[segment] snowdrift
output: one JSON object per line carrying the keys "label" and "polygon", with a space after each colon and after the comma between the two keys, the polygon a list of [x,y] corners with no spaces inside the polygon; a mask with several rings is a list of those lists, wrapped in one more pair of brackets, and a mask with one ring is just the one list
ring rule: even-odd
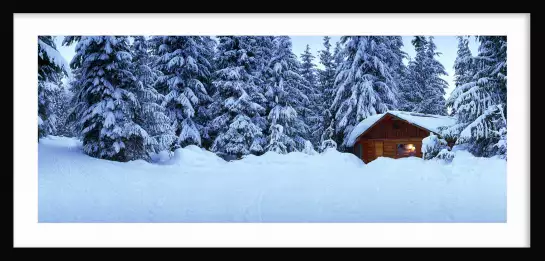
{"label": "snowdrift", "polygon": [[245,156],[244,158],[238,161],[229,162],[230,164],[241,165],[255,164],[256,165],[279,165],[302,166],[311,166],[316,165],[325,166],[329,166],[333,164],[338,164],[346,167],[346,163],[350,167],[360,167],[365,164],[354,155],[349,153],[341,153],[333,149],[331,149],[322,154],[311,155],[300,152],[293,152],[286,154],[280,154],[273,152],[268,152],[260,156],[250,155]]}
{"label": "snowdrift", "polygon": [[175,150],[173,156],[169,159],[165,161],[165,164],[170,165],[186,166],[199,167],[206,167],[219,165],[227,163],[224,160],[212,152],[206,150],[194,145],[191,145],[184,148],[179,149]]}
{"label": "snowdrift", "polygon": [[155,156],[156,164],[140,161],[122,163],[92,158],[80,152],[81,143],[75,139],[51,136],[40,140],[38,169],[39,187],[39,222],[506,222],[506,161],[498,158],[477,158],[463,150],[457,151],[454,160],[449,164],[439,161],[427,161],[417,158],[391,159],[382,157],[366,165],[353,155],[332,150],[316,155],[293,153],[282,155],[270,152],[260,156],[249,156],[237,161],[227,162],[210,152],[194,146],[176,150],[171,157],[163,152]]}

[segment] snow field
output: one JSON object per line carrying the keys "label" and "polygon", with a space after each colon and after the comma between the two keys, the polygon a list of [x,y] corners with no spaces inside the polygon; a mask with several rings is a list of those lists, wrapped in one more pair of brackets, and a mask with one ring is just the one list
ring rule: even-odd
{"label": "snow field", "polygon": [[506,161],[498,158],[477,158],[464,151],[456,151],[456,156],[450,165],[439,161],[425,161],[419,158],[390,159],[380,158],[366,165],[353,155],[330,150],[313,156],[298,152],[285,155],[269,152],[261,156],[249,156],[237,161],[227,162],[208,151],[192,146],[176,150],[171,157],[166,152],[154,157],[157,163],[149,163],[141,160],[125,163],[96,159],[83,154],[80,142],[71,138],[50,136],[40,141],[38,170],[39,186],[39,222],[506,222]]}

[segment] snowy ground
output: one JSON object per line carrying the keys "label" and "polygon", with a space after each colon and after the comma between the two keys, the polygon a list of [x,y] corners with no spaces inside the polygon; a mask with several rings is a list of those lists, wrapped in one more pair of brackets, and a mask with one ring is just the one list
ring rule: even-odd
{"label": "snowy ground", "polygon": [[46,222],[506,222],[506,161],[499,159],[476,158],[460,150],[451,164],[412,158],[397,159],[381,158],[365,165],[353,155],[330,151],[324,154],[312,156],[300,153],[281,155],[269,153],[259,157],[253,156],[234,162],[226,162],[211,153],[192,146],[177,151],[174,157],[159,164],[152,164],[142,161],[122,163],[91,158],[80,151],[81,144],[74,139],[50,136],[41,140],[39,146],[39,222]]}

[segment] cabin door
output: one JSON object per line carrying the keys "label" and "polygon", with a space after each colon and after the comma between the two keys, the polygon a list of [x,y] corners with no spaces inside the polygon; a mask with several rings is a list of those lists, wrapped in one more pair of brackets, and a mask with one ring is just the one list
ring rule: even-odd
{"label": "cabin door", "polygon": [[383,156],[383,141],[376,141],[374,142],[375,146],[375,157],[377,158]]}

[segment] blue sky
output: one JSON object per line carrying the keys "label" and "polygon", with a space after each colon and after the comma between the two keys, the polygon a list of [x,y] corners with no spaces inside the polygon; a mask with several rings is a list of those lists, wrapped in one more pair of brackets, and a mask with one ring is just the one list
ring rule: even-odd
{"label": "blue sky", "polygon": [[[453,66],[457,51],[457,40],[455,36],[435,36],[434,40],[437,46],[437,51],[442,53],[437,59],[442,63],[446,71],[450,75],[442,77],[448,82],[449,87],[446,91],[445,97],[448,97],[450,93],[454,88],[453,76],[454,72]],[[323,36],[290,36],[292,40],[293,52],[298,56],[304,52],[307,44],[310,46],[311,51],[314,55],[316,57],[315,62],[320,68],[317,52],[323,48]],[[63,57],[69,62],[75,54],[75,45],[69,46],[62,46],[61,44],[63,37],[61,36],[55,39],[57,47]],[[415,57],[415,50],[411,43],[413,36],[403,36],[404,45],[402,49],[411,57]],[[477,55],[478,44],[473,37],[468,43],[473,55]],[[340,36],[331,36],[332,51],[334,50],[335,44],[340,38]]]}

